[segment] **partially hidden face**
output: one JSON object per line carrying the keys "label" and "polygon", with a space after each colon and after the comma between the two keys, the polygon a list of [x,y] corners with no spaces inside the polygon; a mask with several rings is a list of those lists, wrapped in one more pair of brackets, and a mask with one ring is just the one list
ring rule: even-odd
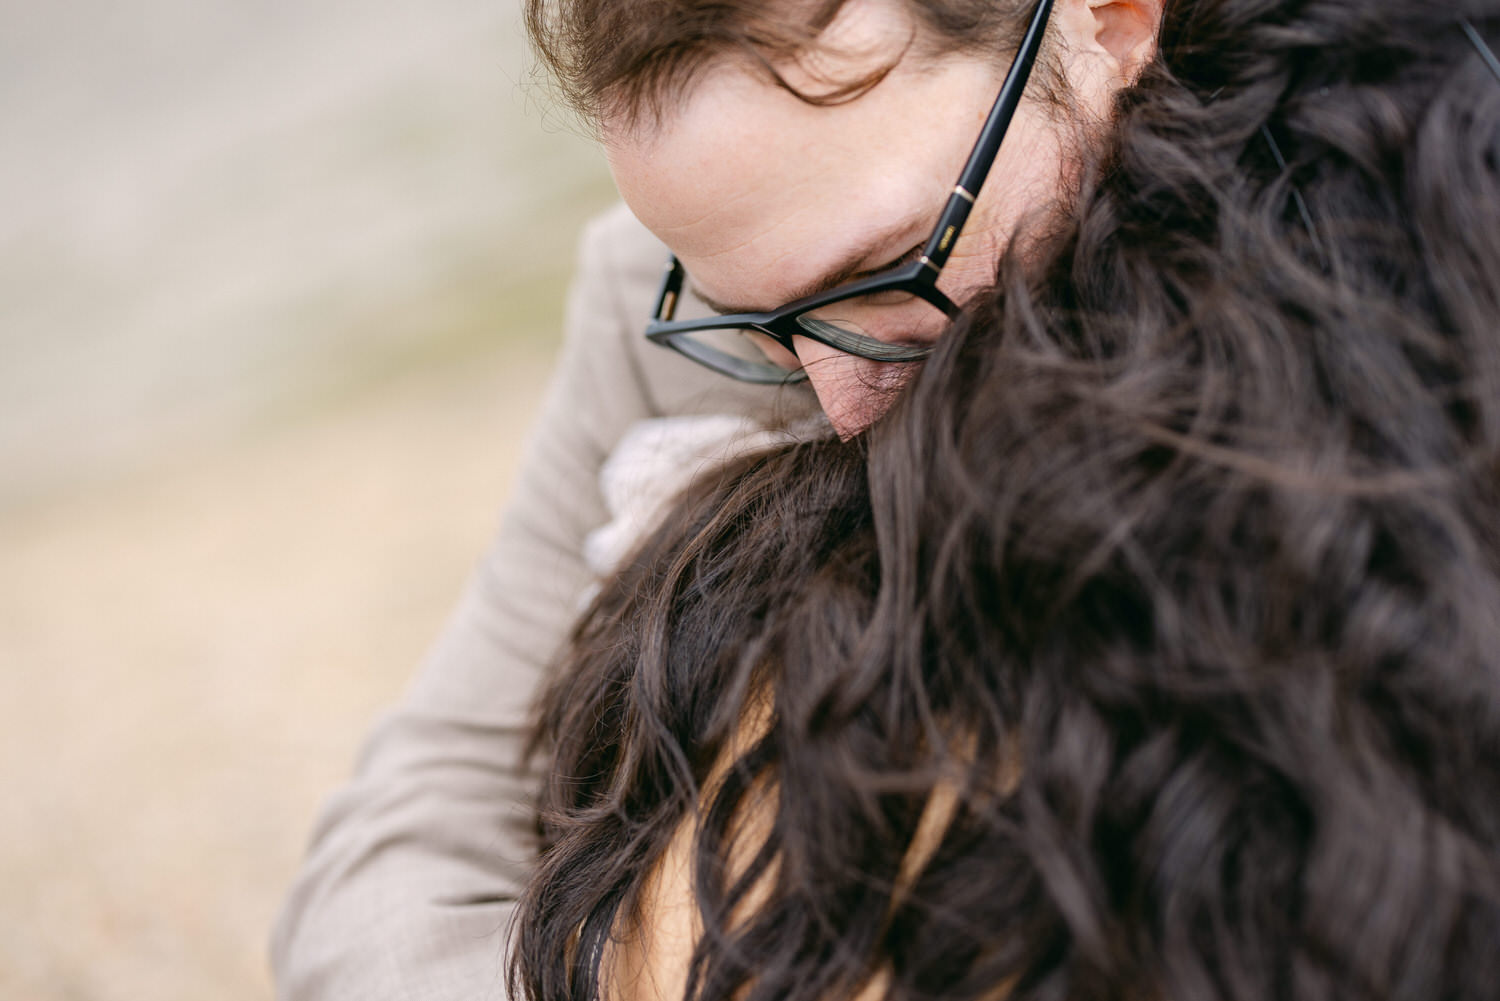
{"label": "partially hidden face", "polygon": [[[851,0],[820,37],[820,49],[778,69],[791,85],[807,93],[827,89],[826,79],[855,79],[875,67],[894,65],[882,82],[850,101],[815,105],[779,86],[747,57],[723,57],[694,79],[686,96],[657,122],[604,129],[607,155],[620,192],[637,216],[681,259],[692,294],[721,312],[770,311],[798,297],[914,259],[929,236],[978,135],[1010,63],[1010,53],[925,55],[909,12],[896,0]],[[938,286],[960,304],[993,281],[998,257],[1019,222],[1051,212],[1068,188],[1079,117],[1029,96],[1020,107]],[[767,340],[762,349],[779,364],[803,367],[835,429],[847,437],[880,416],[912,367],[858,359],[806,338],[795,338],[796,357]],[[1118,77],[1112,60],[1079,60],[1096,46],[1068,47],[1064,67],[1074,109],[1101,114]],[[863,324],[878,337],[904,343],[934,340],[946,327],[926,310],[884,303],[885,319]],[[1088,0],[1058,0],[1051,31],[1093,37]]]}

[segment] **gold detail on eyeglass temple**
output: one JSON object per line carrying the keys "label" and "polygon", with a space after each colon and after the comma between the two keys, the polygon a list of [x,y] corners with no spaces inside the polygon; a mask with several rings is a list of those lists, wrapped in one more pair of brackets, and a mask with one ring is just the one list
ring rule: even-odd
{"label": "gold detail on eyeglass temple", "polygon": [[677,292],[668,290],[664,296],[660,313],[664,317],[674,316],[677,299]]}
{"label": "gold detail on eyeglass temple", "polygon": [[937,249],[940,251],[946,251],[956,231],[956,226],[949,226],[945,231]]}
{"label": "gold detail on eyeglass temple", "polygon": [[956,185],[953,193],[962,197],[972,205],[975,201],[975,196],[960,185]]}

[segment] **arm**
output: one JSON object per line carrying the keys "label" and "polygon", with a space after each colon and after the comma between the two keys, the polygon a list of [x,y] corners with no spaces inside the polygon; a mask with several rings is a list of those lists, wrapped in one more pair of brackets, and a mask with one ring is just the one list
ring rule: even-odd
{"label": "arm", "polygon": [[276,926],[272,955],[280,996],[287,1001],[352,998],[481,999],[503,995],[504,938],[512,902],[527,873],[531,846],[520,832],[528,820],[531,789],[514,767],[535,683],[575,615],[579,596],[589,579],[581,554],[583,536],[605,519],[597,472],[620,434],[637,420],[669,413],[807,411],[806,397],[739,389],[669,353],[645,344],[639,333],[665,253],[621,208],[593,223],[585,236],[562,356],[525,455],[499,535],[402,703],[377,728],[364,748],[355,777],[323,807],[305,863]]}

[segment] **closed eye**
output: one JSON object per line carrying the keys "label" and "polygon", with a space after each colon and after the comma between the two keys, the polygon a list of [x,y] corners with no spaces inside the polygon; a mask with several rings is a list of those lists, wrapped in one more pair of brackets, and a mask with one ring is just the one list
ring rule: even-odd
{"label": "closed eye", "polygon": [[897,258],[892,260],[885,264],[873,269],[852,276],[852,280],[868,277],[894,270],[917,261],[920,257],[924,244],[917,244]]}

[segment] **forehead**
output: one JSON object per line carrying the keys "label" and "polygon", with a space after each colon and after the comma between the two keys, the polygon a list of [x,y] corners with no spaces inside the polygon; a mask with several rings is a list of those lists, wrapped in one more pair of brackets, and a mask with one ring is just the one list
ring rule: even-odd
{"label": "forehead", "polygon": [[[714,298],[768,308],[847,257],[851,247],[871,246],[872,253],[898,256],[926,236],[971,146],[998,87],[998,68],[976,57],[956,54],[934,59],[898,49],[895,65],[879,84],[853,100],[829,106],[813,105],[775,83],[763,69],[743,59],[721,59],[698,78],[682,102],[651,124],[606,133],[606,151],[620,191],[640,219],[680,257],[697,284]],[[872,60],[888,51],[866,46]]]}
{"label": "forehead", "polygon": [[803,94],[827,93],[834,85],[889,70],[877,85],[852,99],[829,105],[812,104],[776,81],[765,67],[740,54],[718,58],[691,81],[682,99],[653,121],[604,131],[606,150],[620,192],[641,220],[679,256],[698,287],[720,301],[771,308],[847,257],[853,248],[899,256],[926,236],[977,134],[1005,67],[975,54],[938,51],[925,43],[905,0],[847,0],[811,49],[774,67],[788,86]]}

